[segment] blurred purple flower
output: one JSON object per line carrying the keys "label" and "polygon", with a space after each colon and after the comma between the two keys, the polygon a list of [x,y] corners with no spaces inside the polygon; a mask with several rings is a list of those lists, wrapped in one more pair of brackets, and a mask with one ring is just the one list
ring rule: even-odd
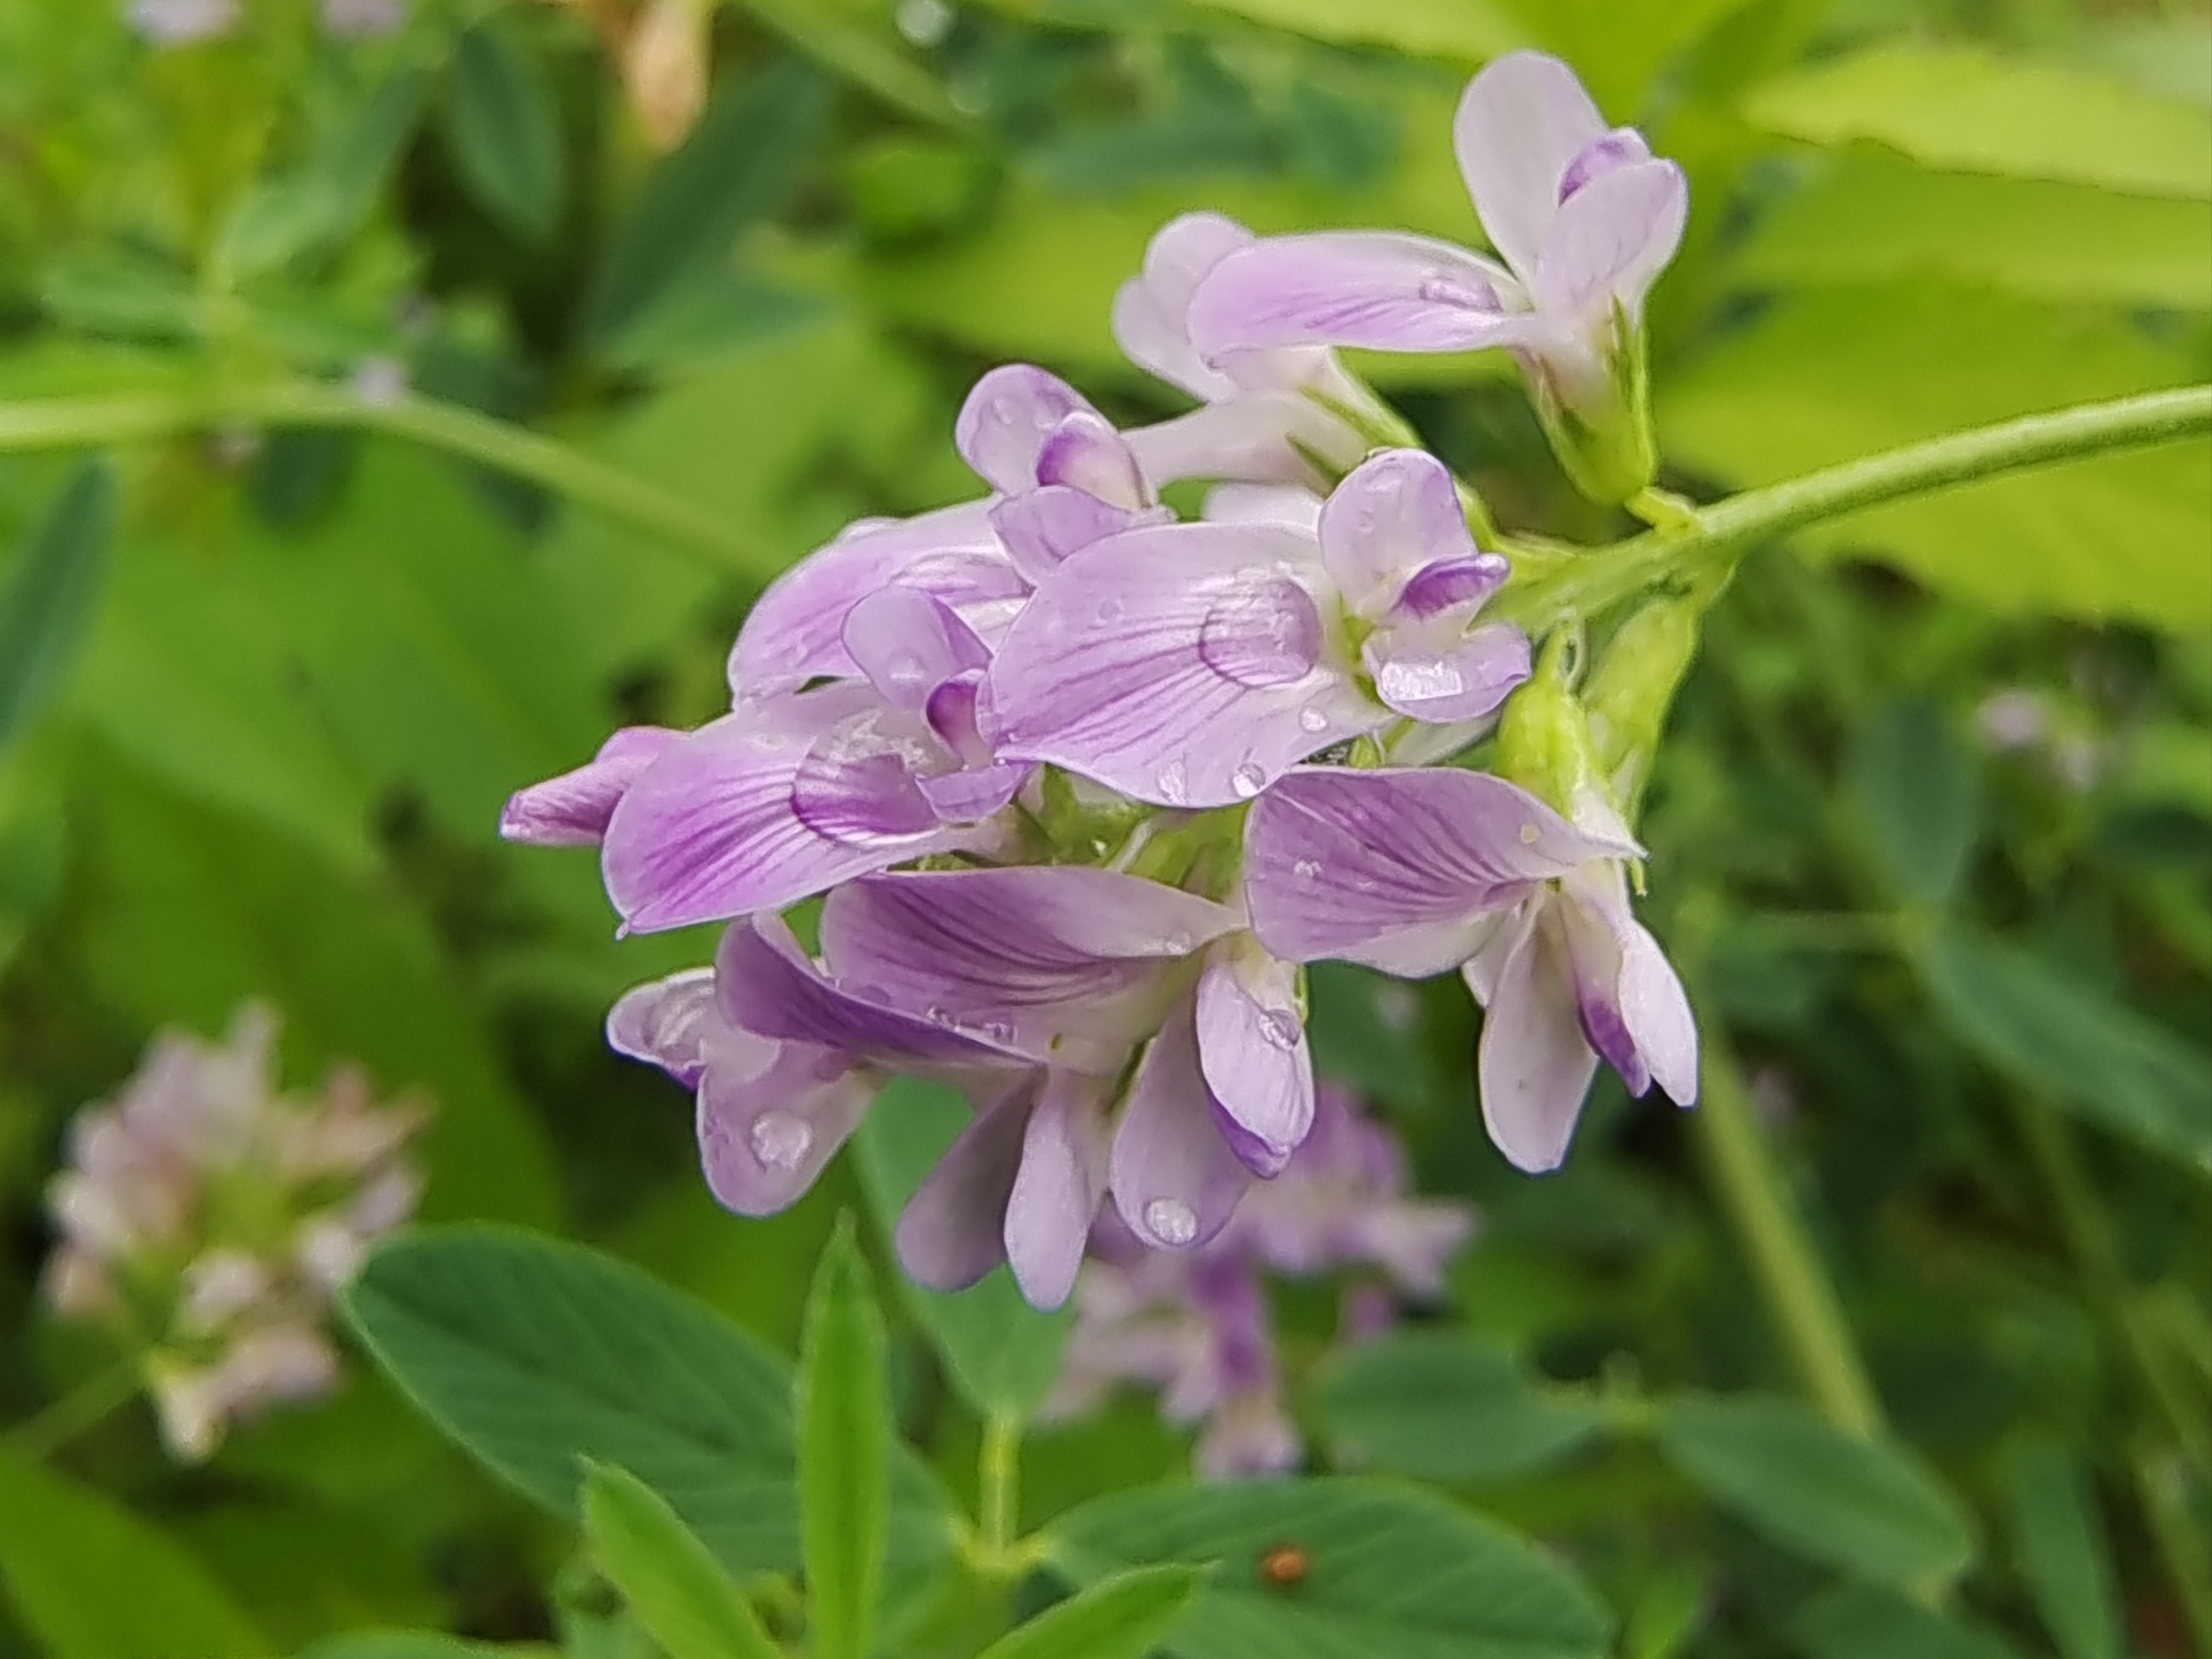
{"label": "blurred purple flower", "polygon": [[1395,1319],[1395,1294],[1431,1297],[1441,1290],[1443,1268],[1473,1229],[1472,1210],[1459,1201],[1407,1198],[1403,1152],[1389,1129],[1364,1116],[1347,1092],[1331,1085],[1318,1091],[1311,1133],[1274,1180],[1254,1187],[1232,1220],[1206,1246],[1181,1254],[1146,1249],[1117,1215],[1101,1216],[1075,1291],[1077,1314],[1062,1375],[1045,1414],[1062,1420],[1090,1411],[1125,1381],[1158,1389],[1163,1415],[1176,1423],[1203,1422],[1194,1455],[1200,1473],[1215,1479],[1269,1474],[1295,1466],[1303,1447],[1285,1407],[1264,1277],[1270,1273],[1313,1278],[1347,1269],[1373,1272],[1346,1286],[1339,1335],[1351,1340],[1372,1334]]}
{"label": "blurred purple flower", "polygon": [[131,29],[156,47],[177,47],[216,39],[230,33],[241,19],[239,0],[131,0],[125,15]]}
{"label": "blurred purple flower", "polygon": [[1598,1060],[1612,1064],[1633,1095],[1656,1084],[1680,1104],[1693,1103],[1698,1085],[1697,1027],[1679,980],[1652,935],[1632,917],[1623,861],[1642,854],[1614,820],[1577,825],[1512,782],[1459,769],[1358,771],[1319,768],[1291,774],[1255,805],[1247,825],[1246,895],[1256,934],[1270,951],[1291,961],[1342,958],[1411,978],[1457,968],[1487,1012],[1477,1066],[1483,1112],[1492,1139],[1514,1164],[1533,1173],[1561,1163]]}
{"label": "blurred purple flower", "polygon": [[323,27],[327,33],[342,39],[360,40],[380,38],[397,32],[407,20],[407,0],[321,0],[320,10]]}
{"label": "blurred purple flower", "polygon": [[1043,583],[1009,632],[990,671],[994,738],[1005,756],[1063,765],[1144,801],[1204,808],[1252,799],[1299,760],[1403,716],[1443,725],[1489,715],[1529,672],[1528,639],[1511,624],[1478,624],[1478,612],[1510,573],[1505,559],[1475,547],[1449,473],[1425,453],[1403,449],[1382,452],[1358,467],[1322,504],[1313,536],[1281,517],[1133,530],[1073,556]]}

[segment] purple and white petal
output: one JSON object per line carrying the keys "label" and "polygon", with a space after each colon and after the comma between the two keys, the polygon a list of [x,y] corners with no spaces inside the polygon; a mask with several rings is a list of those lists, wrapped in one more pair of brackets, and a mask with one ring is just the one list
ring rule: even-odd
{"label": "purple and white petal", "polygon": [[1190,1000],[1180,1004],[1146,1049],[1133,1077],[1110,1151],[1110,1182],[1116,1208],[1124,1222],[1146,1243],[1168,1249],[1195,1249],[1211,1241],[1230,1218],[1254,1177],[1217,1129],[1214,1100],[1200,1061],[1200,1039]]}
{"label": "purple and white petal", "polygon": [[1201,518],[1211,522],[1285,525],[1312,537],[1317,537],[1322,498],[1310,489],[1300,485],[1225,483],[1209,490],[1201,506]]}
{"label": "purple and white petal", "polygon": [[1539,883],[1563,876],[1591,858],[1619,854],[1619,848],[1585,835],[1529,793],[1491,775],[1457,770],[1315,769],[1285,775],[1255,804],[1246,830],[1245,899],[1256,935],[1272,953],[1294,962],[1339,957],[1413,978],[1456,967],[1487,934],[1487,915],[1517,903]]}
{"label": "purple and white petal", "polygon": [[1677,1105],[1690,1106],[1697,1102],[1699,1085],[1699,1039],[1694,1014],[1678,975],[1651,933],[1639,925],[1624,940],[1620,999],[1627,1026],[1655,1082]]}
{"label": "purple and white petal", "polygon": [[1421,631],[1377,630],[1365,643],[1362,653],[1381,701],[1399,713],[1425,722],[1444,724],[1479,720],[1497,711],[1513,690],[1528,678],[1532,667],[1531,647],[1526,635],[1511,623],[1496,623],[1476,629],[1462,639],[1439,646],[1431,646]]}
{"label": "purple and white petal", "polygon": [[865,593],[854,602],[845,618],[842,635],[847,653],[888,704],[902,710],[921,710],[933,690],[946,681],[988,665],[990,653],[983,642],[946,603],[917,588],[895,583]]}
{"label": "purple and white petal", "polygon": [[608,823],[624,793],[649,764],[686,734],[661,727],[628,727],[615,732],[586,765],[517,792],[509,799],[501,813],[499,831],[503,839],[538,846],[597,846],[603,841]]}
{"label": "purple and white petal", "polygon": [[1166,508],[1129,509],[1115,506],[1071,484],[1042,486],[1000,501],[992,511],[992,523],[1018,570],[1030,585],[1042,583],[1072,554],[1108,536],[1145,524],[1171,521],[1173,514]]}
{"label": "purple and white petal", "polygon": [[1097,544],[1070,559],[1029,604],[989,671],[1000,757],[1058,763],[1139,799],[1200,808],[1251,799],[1298,759],[1382,724],[1385,713],[1357,690],[1332,644],[1315,592],[1327,591],[1314,546],[1286,526],[1189,523],[1136,531]]}
{"label": "purple and white petal", "polygon": [[1107,1131],[1100,1093],[1104,1082],[1068,1072],[1047,1072],[1024,1129],[1020,1162],[1004,1212],[1006,1257],[1024,1298],[1041,1310],[1060,1307],[1073,1291],[1089,1234],[1107,1184]]}
{"label": "purple and white petal", "polygon": [[1617,301],[1632,324],[1640,319],[1645,295],[1679,248],[1687,218],[1687,186],[1681,168],[1672,161],[1648,160],[1613,169],[1595,179],[1561,205],[1545,242],[1532,284],[1540,308],[1561,319],[1578,317],[1608,322],[1612,307]]}
{"label": "purple and white petal", "polygon": [[1562,1164],[1599,1058],[1585,1039],[1562,943],[1545,924],[1546,906],[1532,905],[1526,910],[1492,989],[1479,1046],[1478,1076],[1481,1109],[1492,1140],[1511,1164],[1529,1173],[1547,1172]]}
{"label": "purple and white petal", "polygon": [[1153,495],[1135,456],[1121,434],[1102,416],[1086,410],[1071,413],[1047,436],[1034,465],[1037,486],[1073,488],[1125,511],[1136,511],[1153,506]]}
{"label": "purple and white petal", "polygon": [[704,968],[683,972],[632,988],[620,997],[608,1014],[605,1029],[609,1045],[617,1052],[660,1067],[687,1088],[696,1089],[713,1057],[737,1076],[763,1071],[775,1057],[774,1042],[734,1028],[721,1016],[715,998],[714,969]]}
{"label": "purple and white petal", "polygon": [[1698,1085],[1698,1042],[1695,1018],[1678,976],[1652,935],[1632,915],[1623,867],[1616,861],[1591,866],[1562,884],[1557,897],[1587,1033],[1593,1046],[1621,1074],[1632,1094],[1642,1095],[1654,1080],[1679,1104],[1694,1104]]}
{"label": "purple and white petal", "polygon": [[1462,95],[1454,123],[1454,144],[1461,171],[1488,238],[1510,266],[1525,279],[1532,279],[1561,198],[1562,181],[1578,155],[1607,132],[1607,124],[1572,70],[1558,58],[1525,50],[1499,57],[1473,78]]}
{"label": "purple and white petal", "polygon": [[1340,344],[1400,351],[1460,351],[1534,341],[1522,287],[1510,272],[1468,250],[1437,240],[1392,231],[1316,233],[1267,239],[1224,258],[1199,286],[1188,321],[1194,344],[1211,361],[1250,349],[1303,344]]}
{"label": "purple and white petal", "polygon": [[1070,416],[1079,413],[1097,418],[1097,410],[1066,382],[1035,365],[1012,364],[994,368],[978,379],[955,420],[955,447],[974,471],[1001,495],[1017,495],[1038,484],[1038,460],[1053,434]]}
{"label": "purple and white petal", "polygon": [[1191,345],[1185,325],[1190,299],[1200,279],[1229,253],[1252,242],[1252,232],[1219,214],[1200,212],[1180,216],[1158,231],[1148,245],[1141,273],[1121,284],[1113,305],[1112,323],[1115,341],[1132,362],[1205,403],[1217,401],[1235,393],[1237,383],[1206,362]]}
{"label": "purple and white petal", "polygon": [[877,1092],[880,1079],[853,1066],[842,1055],[800,1045],[785,1045],[765,1072],[748,1077],[726,1077],[720,1065],[710,1065],[697,1098],[697,1132],[703,1170],[710,1191],[723,1206],[739,1215],[759,1217],[778,1213],[805,1194],[836,1152],[853,1133]]}
{"label": "purple and white petal", "polygon": [[[1340,471],[1356,464],[1368,447],[1366,439],[1333,411],[1301,391],[1269,389],[1248,392],[1124,434],[1148,478],[1157,485],[1191,478],[1310,485],[1326,483],[1315,462]],[[1237,357],[1285,355],[1241,352]]]}
{"label": "purple and white petal", "polygon": [[939,1291],[958,1291],[977,1282],[1006,1258],[1005,1217],[1021,1160],[1025,1132],[1042,1073],[1031,1073],[980,1109],[903,1208],[895,1232],[895,1246],[902,1267],[918,1283]]}
{"label": "purple and white petal", "polygon": [[1387,615],[1393,626],[1423,626],[1456,616],[1470,616],[1504,585],[1511,574],[1509,562],[1501,556],[1486,552],[1436,560],[1416,572],[1398,593]]}
{"label": "purple and white petal", "polygon": [[1468,562],[1479,556],[1453,477],[1439,460],[1422,451],[1401,448],[1383,451],[1365,460],[1340,483],[1322,509],[1318,538],[1327,568],[1354,611],[1372,620],[1383,617],[1409,580],[1425,567],[1441,561]]}
{"label": "purple and white petal", "polygon": [[1315,1110],[1315,1081],[1304,1023],[1297,1004],[1296,966],[1265,953],[1248,936],[1216,945],[1207,952],[1194,996],[1199,1060],[1208,1088],[1225,1115],[1243,1132],[1237,1148],[1255,1174],[1267,1177],[1278,1173],[1311,1130]]}

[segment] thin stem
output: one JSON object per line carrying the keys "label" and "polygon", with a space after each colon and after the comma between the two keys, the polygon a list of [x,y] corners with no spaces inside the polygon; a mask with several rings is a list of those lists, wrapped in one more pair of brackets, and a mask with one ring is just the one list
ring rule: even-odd
{"label": "thin stem", "polygon": [[994,1557],[1003,1558],[1013,1548],[1018,1523],[1020,1424],[1013,1419],[994,1414],[984,1425],[979,1466],[979,1518],[982,1547]]}
{"label": "thin stem", "polygon": [[[1692,1122],[1711,1180],[1743,1245],[1766,1310],[1799,1378],[1825,1418],[1855,1434],[1873,1434],[1883,1427],[1882,1412],[1838,1302],[1756,1119],[1747,1089],[1725,1037],[1707,1018],[1701,1095]],[[1711,1000],[1701,997],[1698,1005],[1710,1010]]]}
{"label": "thin stem", "polygon": [[91,1429],[140,1392],[142,1382],[138,1363],[131,1358],[94,1374],[8,1431],[4,1442],[11,1449],[33,1461],[45,1460],[79,1435]]}
{"label": "thin stem", "polygon": [[1738,495],[1689,513],[1686,521],[1546,565],[1525,583],[1509,589],[1492,603],[1495,613],[1540,633],[1571,616],[1595,615],[1659,583],[1684,575],[1727,553],[1872,506],[2032,466],[2212,432],[2212,385],[2145,394],[2020,418],[1915,444]]}
{"label": "thin stem", "polygon": [[2206,1574],[2203,1565],[2212,1559],[2212,1548],[2190,1506],[2188,1479],[2178,1456],[2139,1446],[2131,1458],[2132,1472],[2150,1534],[2190,1626],[2200,1659],[2212,1659],[2212,1577]]}
{"label": "thin stem", "polygon": [[310,382],[283,382],[187,391],[155,391],[0,404],[0,453],[153,441],[234,424],[354,428],[401,437],[470,459],[520,478],[633,526],[723,569],[735,567],[767,574],[780,562],[760,546],[683,500],[556,439],[459,406],[410,393],[389,400],[368,400],[344,387]]}

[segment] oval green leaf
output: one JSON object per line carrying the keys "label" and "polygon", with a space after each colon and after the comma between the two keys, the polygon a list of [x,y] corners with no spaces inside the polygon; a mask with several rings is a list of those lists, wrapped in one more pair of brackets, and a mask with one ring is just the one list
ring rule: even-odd
{"label": "oval green leaf", "polygon": [[51,695],[82,641],[100,589],[114,526],[115,488],[112,471],[100,458],[88,458],[78,465],[28,536],[0,588],[0,749],[35,715]]}
{"label": "oval green leaf", "polygon": [[1152,1653],[1197,1599],[1206,1580],[1204,1570],[1177,1564],[1133,1569],[1111,1576],[1048,1609],[994,1642],[977,1659],[1141,1659]]}
{"label": "oval green leaf", "polygon": [[601,1571],[622,1595],[638,1622],[672,1659],[780,1659],[780,1651],[764,1632],[743,1592],[722,1571],[703,1542],[689,1530],[667,1502],[628,1472],[611,1465],[590,1465],[580,1492],[584,1529]]}
{"label": "oval green leaf", "polygon": [[1454,1331],[1408,1329],[1346,1349],[1326,1364],[1316,1377],[1310,1405],[1339,1462],[1437,1480],[1480,1480],[1536,1468],[1569,1454],[1601,1426],[1601,1414],[1591,1405],[1540,1394],[1509,1353],[1495,1346]]}
{"label": "oval green leaf", "polygon": [[541,64],[493,19],[463,33],[456,45],[444,106],[444,131],[463,181],[485,208],[526,235],[541,239],[550,234],[559,218],[562,197],[562,155],[557,106]]}
{"label": "oval green leaf", "polygon": [[891,1439],[883,1325],[848,1215],[823,1253],[808,1308],[798,1388],[799,1511],[808,1594],[810,1645],[817,1659],[866,1659],[874,1631],[885,1532],[886,1464]]}

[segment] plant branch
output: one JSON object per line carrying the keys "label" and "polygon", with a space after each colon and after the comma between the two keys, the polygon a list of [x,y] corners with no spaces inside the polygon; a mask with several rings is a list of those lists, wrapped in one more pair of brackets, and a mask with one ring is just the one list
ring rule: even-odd
{"label": "plant branch", "polygon": [[355,428],[408,439],[536,483],[575,503],[621,520],[721,569],[734,568],[767,575],[781,562],[713,516],[657,487],[558,440],[453,404],[410,393],[390,400],[365,398],[345,386],[305,381],[285,381],[238,387],[137,392],[0,404],[0,453],[158,441],[227,425]]}
{"label": "plant branch", "polygon": [[2018,470],[2212,432],[2212,385],[2148,393],[2019,418],[1895,449],[1686,510],[1685,522],[1578,554],[1544,558],[1526,582],[1510,586],[1492,605],[1493,612],[1539,634],[1570,617],[1594,615],[1660,583],[1689,575],[1762,541],[1874,506]]}
{"label": "plant branch", "polygon": [[3,1443],[18,1455],[41,1462],[81,1434],[91,1429],[141,1391],[142,1379],[138,1361],[134,1358],[95,1373],[29,1418],[7,1430]]}

